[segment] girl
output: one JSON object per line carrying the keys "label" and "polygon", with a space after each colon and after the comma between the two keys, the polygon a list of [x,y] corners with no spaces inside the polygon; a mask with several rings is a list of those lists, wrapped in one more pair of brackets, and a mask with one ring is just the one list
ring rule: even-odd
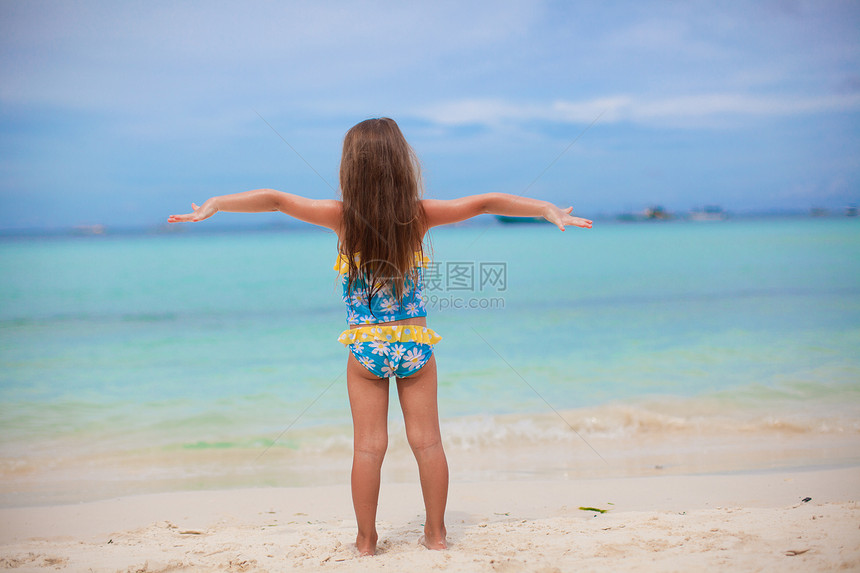
{"label": "girl", "polygon": [[423,275],[423,238],[430,228],[462,221],[484,213],[524,217],[543,217],[563,231],[567,225],[590,228],[592,221],[572,216],[572,206],[564,210],[544,201],[497,193],[474,195],[452,200],[422,199],[422,183],[418,159],[393,119],[369,119],[354,126],[345,136],[339,178],[342,200],[315,200],[266,188],[211,198],[200,206],[192,204],[193,213],[170,216],[169,222],[201,222],[219,211],[242,212],[280,211],[301,220],[334,230],[338,237],[338,259],[334,269],[340,271],[349,328],[338,339],[349,348],[347,386],[354,427],[354,453],[351,478],[352,495],[358,528],[356,546],[361,555],[374,555],[378,538],[375,524],[382,462],[388,444],[387,418],[390,376],[396,378],[408,442],[417,460],[426,513],[423,543],[428,549],[447,549],[444,518],[448,486],[448,468],[440,433],[437,400],[437,369],[432,346],[442,338],[427,327]]}

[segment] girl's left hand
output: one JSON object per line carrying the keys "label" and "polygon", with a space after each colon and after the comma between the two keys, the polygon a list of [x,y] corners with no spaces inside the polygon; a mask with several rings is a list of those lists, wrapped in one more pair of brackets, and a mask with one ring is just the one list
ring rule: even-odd
{"label": "girl's left hand", "polygon": [[592,228],[592,221],[571,215],[573,207],[569,207],[565,209],[561,209],[557,207],[553,206],[545,216],[545,219],[554,224],[562,231],[565,231],[565,226],[569,225],[584,228]]}
{"label": "girl's left hand", "polygon": [[173,215],[169,216],[168,221],[169,223],[190,222],[197,222],[208,218],[218,212],[218,210],[211,198],[205,202],[202,206],[198,206],[194,203],[192,203],[193,213],[181,215]]}

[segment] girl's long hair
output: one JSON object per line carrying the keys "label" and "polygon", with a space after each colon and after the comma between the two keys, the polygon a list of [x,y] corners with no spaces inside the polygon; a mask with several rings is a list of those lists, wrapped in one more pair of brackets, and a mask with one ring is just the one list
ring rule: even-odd
{"label": "girl's long hair", "polygon": [[[381,289],[388,287],[401,300],[405,278],[414,270],[416,252],[423,256],[422,242],[425,229],[425,216],[421,202],[422,188],[420,164],[414,151],[407,142],[395,121],[388,118],[366,120],[352,127],[345,136],[339,174],[343,213],[338,249],[349,261],[348,292],[358,277],[365,278],[370,298]],[[356,264],[356,254],[360,262]]]}

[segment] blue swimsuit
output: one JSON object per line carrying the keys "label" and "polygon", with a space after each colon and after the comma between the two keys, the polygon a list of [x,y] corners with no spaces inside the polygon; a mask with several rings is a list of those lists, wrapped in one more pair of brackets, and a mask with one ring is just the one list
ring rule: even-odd
{"label": "blue swimsuit", "polygon": [[357,361],[379,378],[406,377],[418,372],[431,358],[434,345],[442,339],[433,330],[423,326],[407,324],[389,325],[384,323],[427,315],[424,292],[423,269],[425,262],[417,252],[415,262],[415,272],[405,278],[402,297],[398,300],[390,288],[385,287],[374,293],[372,300],[368,301],[368,284],[361,278],[356,278],[350,290],[348,284],[348,259],[341,253],[333,269],[340,273],[343,287],[343,300],[347,307],[347,324],[352,325],[366,325],[345,330],[337,339],[349,348]]}

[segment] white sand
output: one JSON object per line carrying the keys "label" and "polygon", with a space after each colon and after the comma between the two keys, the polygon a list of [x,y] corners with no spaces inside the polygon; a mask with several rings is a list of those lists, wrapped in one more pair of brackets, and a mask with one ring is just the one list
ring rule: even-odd
{"label": "white sand", "polygon": [[[253,489],[144,495],[73,505],[0,509],[0,567],[20,571],[281,571],[296,568],[309,571],[493,571],[801,571],[860,570],[860,468],[717,475],[648,477],[595,480],[452,483],[447,517],[451,549],[434,553],[419,546],[423,509],[418,484],[383,483],[379,517],[380,543],[378,556],[357,558],[351,546],[356,534],[348,486]],[[579,510],[580,505],[610,510],[604,514]]]}

